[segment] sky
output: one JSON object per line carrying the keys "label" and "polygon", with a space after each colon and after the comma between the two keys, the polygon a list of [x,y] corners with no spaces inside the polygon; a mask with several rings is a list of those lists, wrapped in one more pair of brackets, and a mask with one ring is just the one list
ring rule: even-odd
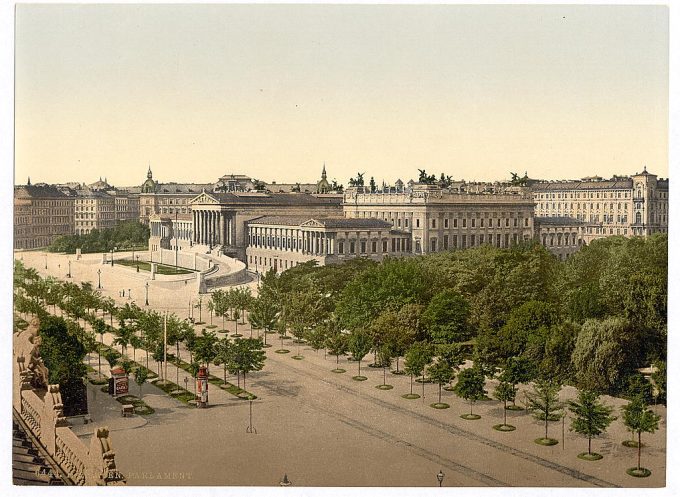
{"label": "sky", "polygon": [[117,187],[142,184],[149,164],[157,181],[210,182],[227,173],[245,174],[269,182],[316,182],[325,162],[329,178],[344,183],[358,172],[391,183],[418,177],[418,169],[468,180],[503,180],[513,171],[535,178],[555,179],[632,174],[643,169],[668,177],[668,9],[662,6],[474,6],[452,5],[24,5],[16,8],[15,83],[15,184],[76,181],[90,183],[104,177]]}

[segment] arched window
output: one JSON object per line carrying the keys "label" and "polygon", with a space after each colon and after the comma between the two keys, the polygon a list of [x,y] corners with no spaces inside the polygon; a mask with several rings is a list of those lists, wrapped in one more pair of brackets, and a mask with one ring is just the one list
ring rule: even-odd
{"label": "arched window", "polygon": [[637,212],[635,216],[635,223],[637,224],[641,224],[642,222],[642,217],[640,212]]}

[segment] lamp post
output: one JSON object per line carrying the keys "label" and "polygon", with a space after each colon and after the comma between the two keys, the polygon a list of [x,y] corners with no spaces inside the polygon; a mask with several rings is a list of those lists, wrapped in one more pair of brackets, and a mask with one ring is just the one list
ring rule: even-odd
{"label": "lamp post", "polygon": [[438,474],[436,476],[437,479],[439,484],[439,487],[442,487],[442,485],[444,478],[445,474],[444,474],[441,469]]}
{"label": "lamp post", "polygon": [[128,300],[132,299],[131,298],[131,289],[128,289]]}
{"label": "lamp post", "polygon": [[148,296],[149,285],[148,280],[145,284],[145,306],[147,306],[149,305]]}
{"label": "lamp post", "polygon": [[136,258],[136,272],[139,272],[139,255],[137,255]]}
{"label": "lamp post", "polygon": [[188,377],[185,377],[184,380],[185,386],[185,390],[188,391],[188,384],[189,380]]}
{"label": "lamp post", "polygon": [[45,254],[45,269],[47,269],[48,268],[47,263],[47,254]]}
{"label": "lamp post", "polygon": [[249,404],[249,425],[246,430],[247,433],[257,433],[257,431],[253,425],[252,422],[252,407],[254,398],[253,394],[248,396]]}
{"label": "lamp post", "polygon": [[284,476],[282,480],[279,483],[280,486],[285,487],[292,486],[292,482],[288,479],[287,474],[284,474]]}
{"label": "lamp post", "polygon": [[101,289],[101,269],[98,269],[97,273],[98,275],[98,289]]}
{"label": "lamp post", "polygon": [[111,251],[111,265],[113,268],[114,264],[113,254],[114,252],[114,248],[112,248]]}
{"label": "lamp post", "polygon": [[70,278],[71,278],[71,262],[69,258],[68,261],[68,273],[67,277]]}

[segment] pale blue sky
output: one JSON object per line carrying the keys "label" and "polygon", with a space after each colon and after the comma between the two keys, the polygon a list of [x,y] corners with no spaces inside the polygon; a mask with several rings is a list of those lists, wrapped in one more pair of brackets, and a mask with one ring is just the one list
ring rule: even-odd
{"label": "pale blue sky", "polygon": [[668,16],[665,6],[414,6],[184,5],[18,5],[16,31],[16,181],[93,181],[104,175],[115,185],[139,184],[144,178],[149,160],[157,180],[209,182],[226,173],[243,173],[269,181],[313,181],[325,160],[330,175],[343,183],[358,171],[389,181],[417,177],[417,167],[456,178],[493,180],[509,177],[509,171],[528,171],[531,177],[558,178],[635,173],[644,166],[663,177],[668,175]]}

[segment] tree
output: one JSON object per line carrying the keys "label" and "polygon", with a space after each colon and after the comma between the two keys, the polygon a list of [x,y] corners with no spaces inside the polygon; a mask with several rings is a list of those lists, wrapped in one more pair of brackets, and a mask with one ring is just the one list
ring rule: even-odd
{"label": "tree", "polygon": [[601,459],[602,456],[591,451],[591,444],[592,438],[605,432],[607,428],[617,417],[611,416],[612,408],[601,403],[598,395],[594,391],[580,390],[578,393],[578,401],[571,400],[568,402],[569,410],[576,416],[572,421],[570,429],[588,438],[588,450],[587,454],[580,454],[579,457],[590,459]]}
{"label": "tree", "polygon": [[507,402],[510,401],[514,402],[516,396],[517,390],[511,383],[506,380],[501,380],[498,384],[494,391],[494,397],[498,400],[502,402],[504,406],[503,411],[504,418],[503,425],[498,428],[502,431],[505,430],[510,431],[509,428],[514,429],[514,426],[507,424],[507,408],[508,410]]}
{"label": "tree", "polygon": [[480,415],[474,415],[472,411],[474,403],[485,396],[486,392],[484,388],[485,384],[485,376],[477,368],[474,367],[462,370],[458,376],[458,381],[454,388],[454,392],[460,397],[470,402],[470,414],[461,415],[464,419],[479,419]]}
{"label": "tree", "polygon": [[226,336],[221,339],[218,339],[215,345],[216,354],[214,359],[216,366],[223,366],[224,378],[224,386],[227,382],[226,377],[228,368],[231,360],[233,351],[231,342],[227,336]]}
{"label": "tree", "polygon": [[406,353],[405,360],[405,370],[410,376],[410,392],[406,398],[418,398],[418,394],[413,394],[413,376],[422,375],[423,395],[424,398],[424,377],[425,367],[431,362],[433,353],[432,348],[428,342],[414,342]]}
{"label": "tree", "polygon": [[[512,357],[507,360],[504,370],[501,375],[501,379],[509,382],[515,391],[517,391],[517,385],[531,381],[535,375],[533,364],[527,359],[523,357]],[[513,396],[511,409],[517,408],[514,397]]]}
{"label": "tree", "polygon": [[267,348],[267,333],[274,328],[278,311],[271,299],[264,298],[260,296],[252,301],[249,318],[252,326],[255,326],[264,330],[264,344]]}
{"label": "tree", "polygon": [[538,443],[544,445],[553,445],[559,442],[557,440],[548,437],[548,422],[557,415],[558,412],[562,409],[562,405],[559,401],[559,395],[560,385],[552,381],[538,380],[534,386],[534,391],[528,394],[528,407],[536,419],[544,421],[545,425],[545,437],[534,440]]}
{"label": "tree", "polygon": [[336,367],[335,372],[345,372],[345,370],[339,368],[339,356],[348,352],[348,335],[344,334],[338,327],[331,327],[325,339],[325,345],[330,355],[336,355]]}
{"label": "tree", "polygon": [[650,471],[640,466],[641,452],[641,433],[653,433],[658,429],[660,417],[649,409],[643,398],[638,396],[632,399],[627,405],[623,407],[623,420],[626,427],[632,432],[638,436],[637,446],[638,450],[637,455],[637,468],[629,470],[634,472],[633,476],[648,476]]}
{"label": "tree", "polygon": [[142,386],[148,378],[148,370],[145,368],[139,367],[135,369],[134,378],[139,388],[139,394],[140,400],[142,397]]}
{"label": "tree", "polygon": [[661,403],[665,405],[666,403],[666,387],[667,376],[666,369],[666,361],[659,361],[655,363],[656,370],[652,374],[652,381],[654,382],[656,389],[655,399]]}
{"label": "tree", "polygon": [[361,362],[364,356],[370,351],[372,346],[370,337],[364,329],[358,328],[349,335],[348,342],[348,349],[352,356],[358,363],[359,370],[358,371],[358,375],[353,379],[362,380],[367,378],[361,375]]}
{"label": "tree", "polygon": [[246,374],[253,371],[260,371],[264,366],[266,355],[264,351],[263,344],[260,339],[254,339],[247,338],[245,339],[237,339],[231,346],[231,352],[229,362],[229,369],[235,371],[240,372],[243,376],[244,383],[243,387],[244,391],[246,387]]}
{"label": "tree", "polygon": [[451,343],[467,341],[470,337],[470,333],[468,321],[469,315],[469,305],[466,299],[456,291],[452,289],[445,289],[432,297],[432,298],[422,314],[422,320],[424,325],[427,329],[432,343]]}
{"label": "tree", "polygon": [[625,319],[619,317],[606,319],[601,321],[592,319],[585,322],[577,338],[572,356],[572,361],[578,386],[584,389],[593,390],[600,393],[615,393],[625,388],[625,379],[642,365],[637,352],[638,345],[643,339],[639,332]]}
{"label": "tree", "polygon": [[427,368],[427,373],[431,380],[438,384],[438,404],[441,404],[441,397],[442,385],[451,381],[454,375],[454,370],[449,362],[441,358],[439,358],[436,362]]}
{"label": "tree", "polygon": [[197,361],[204,364],[208,367],[215,358],[216,354],[216,346],[218,339],[214,332],[207,331],[202,335],[197,337],[195,341],[194,352],[194,356]]}
{"label": "tree", "polygon": [[650,404],[653,400],[653,386],[641,373],[637,372],[628,377],[626,393],[631,398],[638,396],[642,398],[646,404]]}

